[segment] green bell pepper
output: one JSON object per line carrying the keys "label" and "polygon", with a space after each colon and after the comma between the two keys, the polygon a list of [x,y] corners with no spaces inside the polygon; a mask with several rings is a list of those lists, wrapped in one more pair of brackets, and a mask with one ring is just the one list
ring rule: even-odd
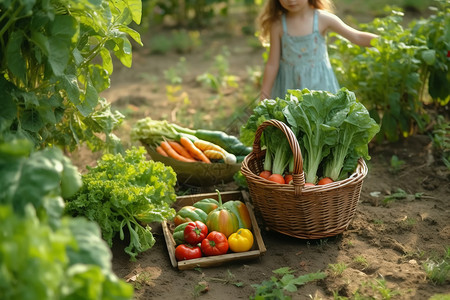
{"label": "green bell pepper", "polygon": [[219,202],[216,200],[212,198],[205,198],[193,204],[194,207],[202,209],[206,214],[208,214],[219,206]]}
{"label": "green bell pepper", "polygon": [[173,236],[174,239],[176,244],[177,245],[185,243],[184,234],[184,230],[189,223],[190,222],[186,222],[179,225],[174,229]]}
{"label": "green bell pepper", "polygon": [[176,226],[186,222],[196,221],[200,221],[204,223],[206,223],[207,215],[202,209],[194,207],[195,206],[184,206],[177,212],[173,220]]}

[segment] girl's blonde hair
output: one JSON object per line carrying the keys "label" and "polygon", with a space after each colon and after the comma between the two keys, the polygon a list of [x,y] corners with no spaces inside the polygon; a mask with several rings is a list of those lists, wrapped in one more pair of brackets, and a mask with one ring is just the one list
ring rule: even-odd
{"label": "girl's blonde hair", "polygon": [[[270,30],[273,23],[277,21],[282,14],[287,12],[285,8],[281,5],[279,0],[267,0],[260,14],[257,19],[257,27],[259,30],[259,38],[263,44],[268,44],[270,37]],[[326,10],[332,12],[333,10],[333,6],[331,0],[308,0],[309,5],[315,9],[319,9]]]}

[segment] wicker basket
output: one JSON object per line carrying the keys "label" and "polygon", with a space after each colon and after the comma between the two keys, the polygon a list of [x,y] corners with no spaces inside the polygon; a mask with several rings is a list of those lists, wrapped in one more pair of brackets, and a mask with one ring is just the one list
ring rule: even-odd
{"label": "wicker basket", "polygon": [[[367,166],[362,158],[359,159],[355,172],[347,179],[320,186],[305,186],[305,182],[303,170],[303,161],[300,148],[297,140],[291,129],[285,123],[275,120],[269,120],[262,123],[257,129],[252,151],[244,160],[241,167],[242,174],[246,177],[252,202],[257,212],[261,215],[266,226],[271,230],[290,236],[303,239],[318,239],[337,235],[345,231],[352,220],[356,210],[356,206],[359,199],[363,181],[368,171]],[[280,184],[266,180],[258,175],[263,169],[265,150],[261,150],[260,141],[263,130],[270,125],[279,128],[286,136],[294,156],[293,184]]]}

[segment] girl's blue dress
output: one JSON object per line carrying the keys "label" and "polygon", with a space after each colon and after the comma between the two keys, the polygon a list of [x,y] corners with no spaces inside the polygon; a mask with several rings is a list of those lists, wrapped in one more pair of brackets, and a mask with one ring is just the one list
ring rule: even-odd
{"label": "girl's blue dress", "polygon": [[336,93],[339,89],[339,85],[329,60],[325,38],[318,32],[318,13],[315,9],[313,21],[313,32],[305,36],[291,36],[288,34],[285,15],[282,15],[282,19],[283,33],[281,41],[281,58],[278,72],[271,94],[272,100],[277,97],[284,98],[288,89],[298,89],[321,90]]}

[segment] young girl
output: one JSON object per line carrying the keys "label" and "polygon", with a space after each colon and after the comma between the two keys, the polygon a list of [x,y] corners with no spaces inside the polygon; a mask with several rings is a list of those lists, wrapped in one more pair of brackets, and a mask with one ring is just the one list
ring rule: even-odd
{"label": "young girl", "polygon": [[370,41],[378,35],[357,30],[347,25],[338,17],[332,13],[330,0],[268,0],[265,5],[257,21],[260,29],[260,37],[263,42],[270,42],[270,50],[268,59],[264,72],[260,100],[268,98],[274,99],[277,97],[284,98],[288,89],[300,89],[307,88],[311,90],[322,90],[336,93],[339,88],[338,83],[329,61],[326,42],[324,37],[327,31],[334,31],[355,44],[362,46],[370,46]]}

